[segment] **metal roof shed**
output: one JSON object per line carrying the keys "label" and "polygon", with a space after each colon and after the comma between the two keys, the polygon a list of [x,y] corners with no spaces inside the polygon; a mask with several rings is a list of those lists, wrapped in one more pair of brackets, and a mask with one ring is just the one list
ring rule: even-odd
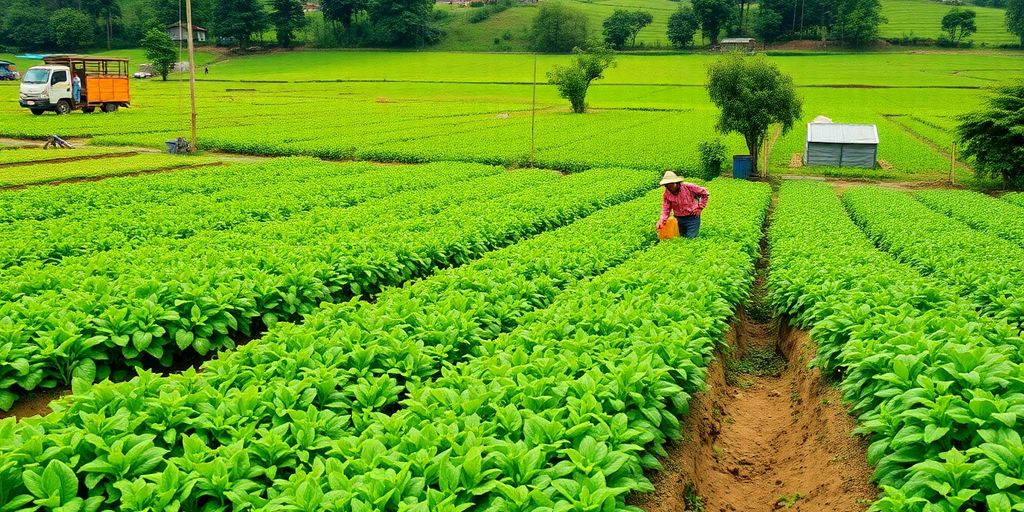
{"label": "metal roof shed", "polygon": [[854,167],[875,168],[879,139],[876,125],[820,123],[808,123],[804,163],[810,166],[819,165],[841,167]]}

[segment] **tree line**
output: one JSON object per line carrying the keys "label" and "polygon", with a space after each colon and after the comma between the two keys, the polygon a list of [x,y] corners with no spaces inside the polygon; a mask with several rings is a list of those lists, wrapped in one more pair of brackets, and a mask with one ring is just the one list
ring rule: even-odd
{"label": "tree line", "polygon": [[[102,47],[113,48],[136,47],[152,29],[163,30],[185,18],[184,0],[10,0],[0,3],[0,46],[23,51],[76,51]],[[328,28],[342,35],[346,46],[408,47],[429,44],[438,41],[441,34],[431,23],[432,0],[322,0],[321,7]],[[264,32],[273,27],[279,46],[290,47],[295,44],[296,34],[309,23],[300,0],[192,0],[193,24],[207,29],[215,36],[236,46],[248,46]]]}

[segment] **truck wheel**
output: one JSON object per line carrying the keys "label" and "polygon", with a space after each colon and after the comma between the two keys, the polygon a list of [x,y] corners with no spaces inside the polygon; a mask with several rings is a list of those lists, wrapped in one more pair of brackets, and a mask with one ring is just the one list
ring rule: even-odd
{"label": "truck wheel", "polygon": [[30,109],[32,114],[38,116],[43,114],[44,112],[44,110],[40,109]]}
{"label": "truck wheel", "polygon": [[54,112],[58,115],[68,114],[71,110],[71,104],[66,100],[59,100],[55,107]]}
{"label": "truck wheel", "polygon": [[90,114],[94,112],[95,111],[95,107],[83,107],[82,110],[83,113]]}
{"label": "truck wheel", "polygon": [[114,103],[107,103],[102,106],[102,108],[103,112],[108,113],[116,112],[118,109],[118,105]]}

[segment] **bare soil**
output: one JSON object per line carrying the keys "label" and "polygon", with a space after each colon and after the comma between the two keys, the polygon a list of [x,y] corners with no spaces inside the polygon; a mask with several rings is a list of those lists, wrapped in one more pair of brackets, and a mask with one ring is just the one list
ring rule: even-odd
{"label": "bare soil", "polygon": [[785,323],[757,324],[742,315],[728,336],[733,350],[733,362],[757,350],[778,350],[788,363],[780,376],[734,375],[728,364],[716,363],[709,370],[709,390],[694,398],[683,440],[668,447],[669,456],[663,459],[664,470],[651,475],[656,492],[632,498],[631,502],[649,512],[662,512],[690,510],[759,512],[777,510],[846,512],[863,511],[877,498],[878,490],[870,481],[871,470],[865,459],[866,442],[849,434],[856,424],[843,407],[838,391],[822,379],[819,372],[806,367],[816,348],[806,332],[790,328]]}
{"label": "bare soil", "polygon": [[802,155],[798,153],[791,154],[791,159],[789,164],[789,168],[799,168],[803,167],[803,160]]}
{"label": "bare soil", "polygon": [[14,404],[10,410],[5,412],[0,411],[0,419],[11,417],[21,419],[38,415],[45,415],[51,412],[50,404],[52,401],[62,397],[70,393],[70,389],[50,389],[35,391],[21,398]]}

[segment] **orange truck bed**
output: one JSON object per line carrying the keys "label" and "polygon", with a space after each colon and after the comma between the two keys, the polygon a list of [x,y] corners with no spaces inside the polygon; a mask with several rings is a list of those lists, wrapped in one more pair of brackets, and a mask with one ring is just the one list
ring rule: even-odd
{"label": "orange truck bed", "polygon": [[97,103],[130,103],[129,78],[120,76],[89,76],[87,75],[83,83],[83,93],[84,99],[88,104]]}

